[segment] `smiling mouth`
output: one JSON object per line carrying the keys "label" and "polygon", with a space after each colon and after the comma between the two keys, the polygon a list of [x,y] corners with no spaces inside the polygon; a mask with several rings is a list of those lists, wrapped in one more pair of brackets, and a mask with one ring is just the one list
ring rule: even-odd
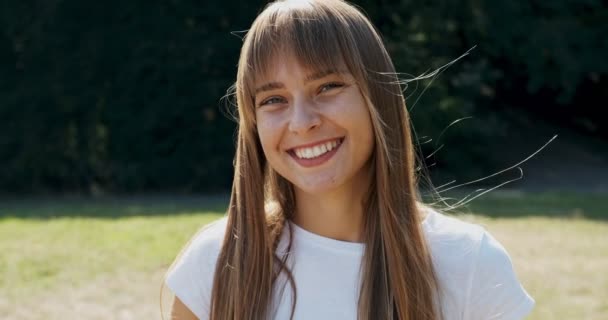
{"label": "smiling mouth", "polygon": [[333,140],[318,144],[310,147],[294,148],[290,150],[292,154],[301,159],[312,159],[317,158],[339,147],[343,140],[343,138],[338,138]]}

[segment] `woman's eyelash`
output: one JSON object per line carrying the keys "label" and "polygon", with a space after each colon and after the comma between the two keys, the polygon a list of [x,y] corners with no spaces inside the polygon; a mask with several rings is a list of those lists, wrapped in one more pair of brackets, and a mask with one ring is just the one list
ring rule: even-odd
{"label": "woman's eyelash", "polygon": [[[330,82],[332,83],[327,83],[321,86],[319,90],[319,93],[321,93],[332,89],[344,87],[345,83],[335,82]],[[283,102],[283,99],[279,97],[271,97],[263,101],[258,105],[261,106],[268,104],[280,103]],[[278,100],[274,102],[273,103],[274,100]]]}
{"label": "woman's eyelash", "polygon": [[268,104],[274,100],[280,100],[276,102],[281,102],[282,99],[279,97],[272,97],[270,98],[269,98],[263,101],[259,104],[260,106]]}
{"label": "woman's eyelash", "polygon": [[342,87],[345,85],[342,83],[336,82],[333,82],[325,84],[320,87],[320,92],[326,91],[329,90],[336,88]]}

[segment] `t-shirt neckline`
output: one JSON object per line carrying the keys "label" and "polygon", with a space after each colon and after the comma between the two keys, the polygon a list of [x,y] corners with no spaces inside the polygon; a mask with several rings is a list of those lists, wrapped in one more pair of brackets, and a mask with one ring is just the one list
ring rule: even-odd
{"label": "t-shirt neckline", "polygon": [[[348,252],[355,254],[362,255],[365,248],[365,243],[344,241],[322,236],[302,228],[290,220],[289,222],[292,227],[294,240],[299,243],[308,244],[332,250],[337,250],[341,252]],[[420,209],[425,211],[426,215],[421,224],[423,229],[427,228],[428,222],[432,215],[434,215],[434,210]]]}

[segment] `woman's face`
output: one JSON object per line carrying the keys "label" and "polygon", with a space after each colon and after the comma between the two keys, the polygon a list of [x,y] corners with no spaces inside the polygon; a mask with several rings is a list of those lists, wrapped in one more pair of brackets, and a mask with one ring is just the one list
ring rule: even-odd
{"label": "woman's face", "polygon": [[300,190],[313,194],[320,194],[340,188],[351,188],[367,181],[367,170],[374,144],[373,130],[369,111],[365,101],[352,75],[345,71],[328,70],[324,72],[311,72],[305,69],[293,58],[287,55],[281,55],[276,60],[275,68],[268,73],[268,77],[257,82],[255,88],[255,104],[258,134],[266,157],[271,167]]}

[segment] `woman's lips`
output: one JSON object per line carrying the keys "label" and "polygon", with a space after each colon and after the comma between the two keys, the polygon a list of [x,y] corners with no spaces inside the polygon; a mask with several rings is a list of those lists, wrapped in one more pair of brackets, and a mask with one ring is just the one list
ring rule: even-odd
{"label": "woman's lips", "polygon": [[[344,137],[337,139],[335,147],[332,149],[315,157],[310,158],[300,157],[302,156],[311,157],[311,152],[310,150],[324,144],[320,143],[307,147],[309,148],[293,148],[288,151],[288,153],[300,166],[308,168],[318,166],[326,162],[332,158],[337,152],[339,150],[345,139]],[[325,144],[333,142],[330,140]],[[296,153],[296,149],[299,151]],[[308,151],[304,149],[310,149]],[[298,152],[301,156],[298,156]]]}

